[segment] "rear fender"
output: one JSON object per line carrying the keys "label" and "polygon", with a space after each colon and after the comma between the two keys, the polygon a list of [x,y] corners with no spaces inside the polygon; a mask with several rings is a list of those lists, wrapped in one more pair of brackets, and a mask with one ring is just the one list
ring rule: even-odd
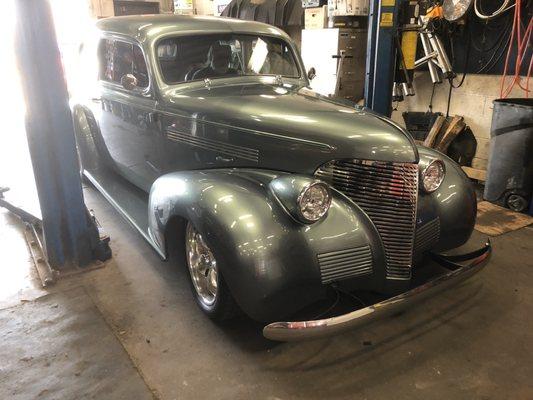
{"label": "rear fender", "polygon": [[83,168],[87,170],[94,170],[104,167],[110,167],[114,169],[115,165],[108,151],[103,139],[97,122],[92,112],[88,107],[81,105],[76,105],[72,111],[72,115],[77,147]]}

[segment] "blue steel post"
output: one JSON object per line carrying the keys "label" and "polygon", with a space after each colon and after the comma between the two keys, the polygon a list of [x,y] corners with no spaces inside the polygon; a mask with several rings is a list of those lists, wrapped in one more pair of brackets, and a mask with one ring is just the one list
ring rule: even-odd
{"label": "blue steel post", "polygon": [[21,82],[26,104],[26,130],[28,142],[41,210],[46,253],[50,265],[59,268],[88,265],[92,258],[91,242],[95,241],[91,234],[91,221],[87,216],[81,185],[73,127],[67,94],[51,11],[48,1],[42,0],[16,0],[17,12],[16,45]]}
{"label": "blue steel post", "polygon": [[370,0],[369,9],[367,43],[366,69],[365,78],[364,94],[365,104],[366,107],[371,108],[373,101],[374,74],[375,56],[377,36],[377,31],[379,23],[379,0]]}
{"label": "blue steel post", "polygon": [[365,106],[385,116],[390,116],[392,112],[392,93],[396,60],[396,52],[395,35],[397,34],[399,7],[401,0],[370,0],[369,24],[368,35],[365,92]]}

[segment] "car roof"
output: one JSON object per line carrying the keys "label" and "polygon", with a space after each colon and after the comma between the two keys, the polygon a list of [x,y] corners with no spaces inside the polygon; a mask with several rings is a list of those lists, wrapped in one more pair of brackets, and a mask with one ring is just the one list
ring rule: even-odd
{"label": "car roof", "polygon": [[96,24],[97,29],[105,32],[124,35],[133,37],[140,41],[151,40],[164,36],[175,34],[203,34],[211,32],[243,33],[264,34],[279,36],[288,39],[288,37],[282,30],[270,25],[254,21],[249,21],[223,17],[178,15],[170,14],[157,14],[155,15],[143,15],[112,17],[99,20]]}

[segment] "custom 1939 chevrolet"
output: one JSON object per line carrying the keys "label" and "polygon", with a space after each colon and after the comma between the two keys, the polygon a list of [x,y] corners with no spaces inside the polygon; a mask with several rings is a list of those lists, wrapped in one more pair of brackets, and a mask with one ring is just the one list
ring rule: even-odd
{"label": "custom 1939 chevrolet", "polygon": [[[262,333],[274,340],[291,340],[321,336],[363,324],[467,278],[481,269],[490,257],[490,244],[472,253],[456,257],[435,255],[450,270],[413,289],[413,272],[427,254],[445,251],[464,244],[472,233],[476,215],[476,197],[469,181],[456,162],[433,150],[417,145],[406,131],[388,119],[352,103],[321,96],[309,89],[309,79],[295,44],[283,31],[265,24],[234,19],[163,15],[108,18],[98,21],[95,43],[85,43],[84,52],[97,66],[98,73],[86,77],[93,91],[75,104],[72,111],[83,173],[143,235],[164,259],[172,249],[181,249],[190,274],[194,296],[200,308],[212,319],[226,319],[239,308],[253,319],[268,322]],[[316,320],[279,322],[324,297],[327,289],[331,287],[378,292],[388,295],[389,299],[349,313]]]}

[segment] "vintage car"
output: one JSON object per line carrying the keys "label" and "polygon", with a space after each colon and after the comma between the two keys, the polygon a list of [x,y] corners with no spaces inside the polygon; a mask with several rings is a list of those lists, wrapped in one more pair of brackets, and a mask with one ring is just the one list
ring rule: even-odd
{"label": "vintage car", "polygon": [[[435,256],[449,270],[414,288],[413,275],[428,255],[462,246],[471,236],[476,216],[476,197],[469,180],[455,162],[434,150],[417,145],[404,128],[364,107],[316,94],[309,87],[309,78],[294,42],[280,29],[260,23],[224,18],[162,15],[119,17],[99,20],[95,37],[83,46],[83,58],[96,69],[83,79],[88,89],[72,105],[78,150],[84,174],[133,225],[165,260],[173,250],[182,255],[188,268],[197,305],[211,318],[218,320],[230,317],[239,309],[255,320],[267,322],[262,334],[273,340],[292,340],[317,337],[366,323],[466,278],[480,270],[490,257],[490,242],[475,252],[459,256]],[[384,293],[388,299],[345,314],[313,320],[290,320],[295,313],[324,297],[329,288]]]}

